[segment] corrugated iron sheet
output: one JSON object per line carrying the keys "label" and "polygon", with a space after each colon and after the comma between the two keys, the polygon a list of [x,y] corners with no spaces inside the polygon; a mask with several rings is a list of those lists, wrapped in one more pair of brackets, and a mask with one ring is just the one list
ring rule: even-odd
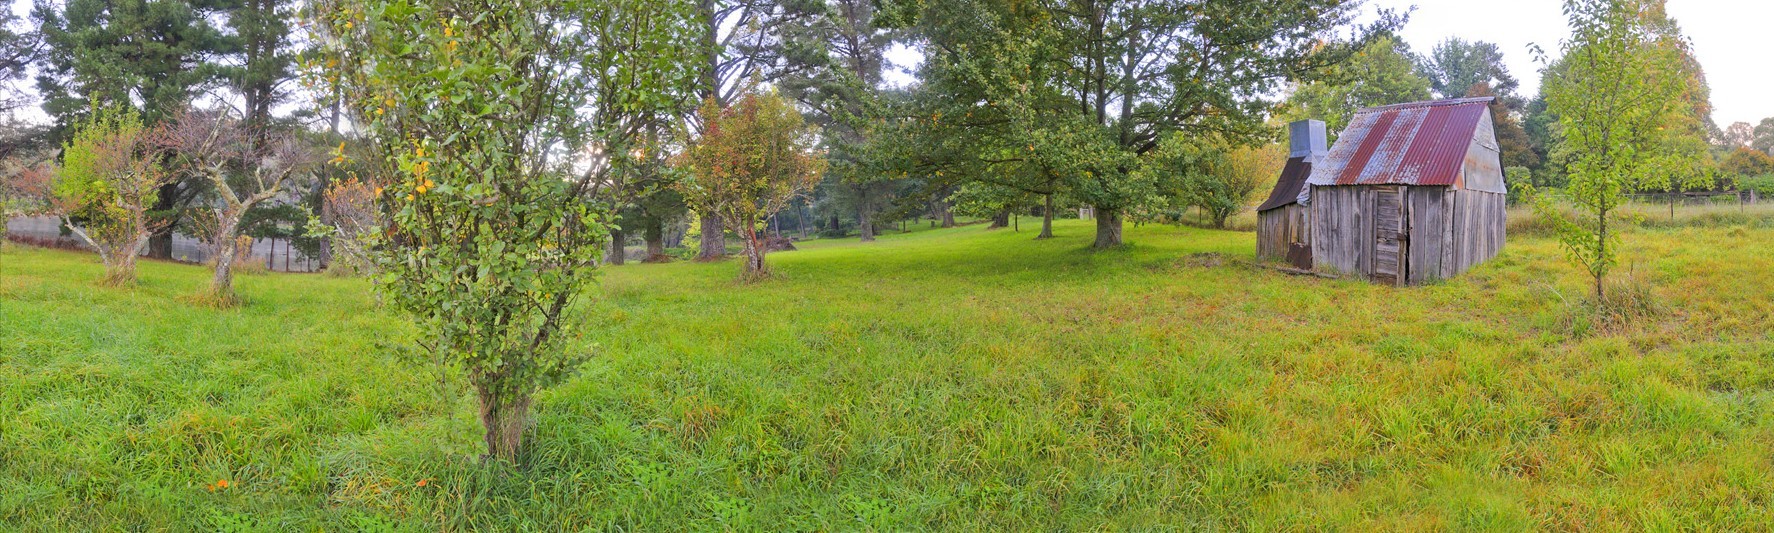
{"label": "corrugated iron sheet", "polygon": [[1355,115],[1325,159],[1314,165],[1308,182],[1313,185],[1454,185],[1458,179],[1478,125],[1493,98],[1485,97],[1422,102],[1364,109]]}
{"label": "corrugated iron sheet", "polygon": [[1258,212],[1266,211],[1295,203],[1311,172],[1313,166],[1306,156],[1288,158],[1276,184],[1268,198],[1257,208]]}

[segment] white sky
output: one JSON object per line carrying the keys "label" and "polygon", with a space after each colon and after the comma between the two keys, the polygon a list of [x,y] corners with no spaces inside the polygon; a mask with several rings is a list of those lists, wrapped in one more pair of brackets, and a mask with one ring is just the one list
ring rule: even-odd
{"label": "white sky", "polygon": [[[1763,0],[1668,0],[1668,12],[1693,42],[1695,53],[1707,75],[1715,108],[1714,119],[1722,129],[1734,122],[1759,123],[1763,118],[1774,117],[1774,96],[1768,89],[1774,85],[1774,61],[1770,61],[1767,42],[1770,22],[1774,22],[1774,2]],[[1521,93],[1532,96],[1538,92],[1540,67],[1527,47],[1534,42],[1556,57],[1558,42],[1570,35],[1560,0],[1369,0],[1373,10],[1382,7],[1402,10],[1414,5],[1418,7],[1399,34],[1421,55],[1449,36],[1497,43],[1505,54],[1510,72],[1522,81]]]}

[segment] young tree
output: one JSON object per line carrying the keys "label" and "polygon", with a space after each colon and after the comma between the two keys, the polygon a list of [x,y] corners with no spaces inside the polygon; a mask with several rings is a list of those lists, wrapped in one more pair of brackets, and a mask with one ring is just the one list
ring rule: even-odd
{"label": "young tree", "polygon": [[[712,99],[721,108],[729,107],[738,96],[752,91],[757,85],[777,80],[785,71],[783,34],[802,22],[791,7],[794,2],[782,0],[695,0],[695,36],[699,39],[695,98],[687,101],[686,110]],[[716,261],[726,257],[725,229],[719,214],[699,212],[700,241],[697,261]],[[697,116],[692,112],[690,118],[697,134],[706,126],[695,120]]]}
{"label": "young tree", "polygon": [[1585,269],[1594,280],[1594,294],[1600,301],[1606,297],[1604,278],[1618,259],[1618,236],[1610,231],[1610,218],[1632,190],[1693,163],[1689,147],[1668,135],[1685,129],[1673,126],[1687,111],[1680,97],[1688,91],[1692,78],[1678,74],[1683,62],[1680,39],[1658,32],[1651,8],[1656,0],[1566,0],[1565,7],[1574,35],[1562,44],[1564,54],[1558,65],[1548,68],[1545,95],[1550,112],[1558,116],[1559,158],[1568,164],[1569,184],[1565,192],[1579,211],[1572,217],[1544,195],[1537,200],[1539,214],[1558,225],[1561,242],[1573,261]]}
{"label": "young tree", "polygon": [[588,354],[567,348],[566,340],[576,335],[570,314],[587,293],[609,237],[607,203],[597,202],[598,189],[612,183],[648,117],[673,113],[692,82],[693,14],[688,3],[641,0],[514,0],[468,4],[382,0],[329,0],[318,5],[316,25],[342,75],[344,101],[393,174],[381,197],[390,212],[387,228],[373,248],[380,277],[377,285],[394,306],[415,316],[429,339],[423,344],[440,359],[461,367],[476,395],[488,457],[514,462],[520,453],[534,393],[571,375]]}
{"label": "young tree", "polygon": [[168,181],[168,175],[159,165],[150,142],[150,133],[133,112],[119,108],[100,111],[77,123],[72,138],[64,145],[60,167],[44,167],[26,173],[19,188],[37,199],[40,212],[58,217],[80,239],[96,250],[105,268],[104,284],[114,286],[131,284],[136,280],[135,263],[159,223],[148,216],[159,187]]}
{"label": "young tree", "polygon": [[372,253],[379,233],[387,221],[379,201],[382,190],[356,177],[347,177],[329,185],[324,189],[320,216],[311,218],[305,230],[312,237],[328,239],[333,249],[333,261],[328,267],[330,272],[343,272],[367,276],[377,275]]}
{"label": "young tree", "polygon": [[1227,220],[1238,213],[1250,208],[1255,194],[1265,179],[1279,174],[1286,157],[1277,145],[1249,146],[1234,146],[1220,139],[1186,138],[1177,134],[1165,139],[1162,145],[1146,162],[1141,170],[1159,175],[1155,180],[1174,180],[1174,192],[1181,205],[1199,207],[1215,228],[1225,228]]}
{"label": "young tree", "polygon": [[220,206],[198,210],[194,215],[205,219],[196,224],[205,230],[201,236],[213,248],[214,274],[204,300],[213,305],[230,308],[240,302],[232,287],[232,265],[239,251],[241,223],[248,213],[262,203],[279,197],[295,187],[296,181],[310,177],[319,158],[315,151],[289,132],[268,132],[269,127],[252,124],[223,110],[188,110],[176,116],[163,127],[156,137],[156,143],[170,154],[175,170],[191,179],[201,179],[209,183]]}
{"label": "young tree", "polygon": [[821,154],[815,151],[816,136],[797,111],[774,91],[762,94],[749,93],[731,108],[719,109],[711,100],[702,107],[700,114],[704,132],[685,153],[684,162],[692,176],[679,185],[686,198],[699,210],[717,213],[725,224],[739,233],[744,242],[746,259],[741,279],[749,283],[769,277],[761,231],[764,221],[817,184],[826,164]]}

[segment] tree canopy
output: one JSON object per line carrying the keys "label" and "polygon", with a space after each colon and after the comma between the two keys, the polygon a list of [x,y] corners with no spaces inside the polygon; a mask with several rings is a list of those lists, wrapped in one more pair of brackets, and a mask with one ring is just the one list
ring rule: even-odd
{"label": "tree canopy", "polygon": [[1170,134],[1219,135],[1234,142],[1272,135],[1264,123],[1275,102],[1262,98],[1292,79],[1315,79],[1323,69],[1349,60],[1384,30],[1397,26],[1399,19],[1387,13],[1371,26],[1352,29],[1361,2],[1338,0],[1253,0],[1203,3],[1174,0],[1052,0],[1029,2],[1002,0],[960,0],[949,2],[898,2],[895,15],[914,25],[927,54],[921,73],[921,105],[913,119],[925,132],[907,171],[930,175],[943,170],[958,181],[1006,176],[1007,186],[1032,191],[1063,189],[1067,195],[1095,209],[1097,249],[1120,246],[1123,213],[1154,193],[1154,184],[1137,171],[1141,159]]}

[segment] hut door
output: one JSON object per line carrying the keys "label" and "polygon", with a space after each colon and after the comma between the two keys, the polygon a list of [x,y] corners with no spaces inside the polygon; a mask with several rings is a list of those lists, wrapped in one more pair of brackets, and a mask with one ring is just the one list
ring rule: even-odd
{"label": "hut door", "polygon": [[1407,277],[1407,265],[1405,260],[1408,244],[1404,222],[1408,218],[1404,212],[1402,198],[1404,188],[1396,186],[1382,186],[1375,189],[1376,196],[1374,213],[1375,249],[1373,278],[1377,282],[1401,286]]}

